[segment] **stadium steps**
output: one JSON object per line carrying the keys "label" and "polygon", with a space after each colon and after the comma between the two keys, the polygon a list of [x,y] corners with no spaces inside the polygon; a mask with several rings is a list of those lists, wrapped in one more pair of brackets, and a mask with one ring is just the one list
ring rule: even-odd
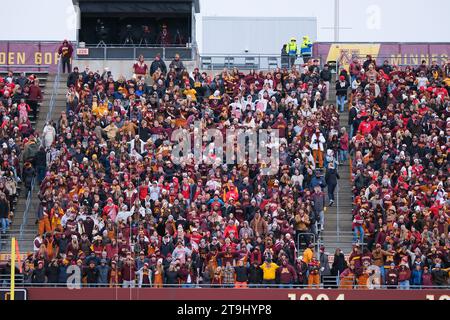
{"label": "stadium steps", "polygon": [[[40,186],[36,185],[33,192],[30,204],[29,212],[26,223],[23,229],[23,238],[21,242],[21,251],[26,252],[32,252],[33,248],[33,241],[37,233],[36,217],[36,213],[39,207],[40,200],[38,199],[39,187]],[[66,83],[68,74],[60,74],[59,82],[55,84],[58,86],[56,92],[54,108],[50,118],[56,122],[59,118],[61,111],[65,110],[67,88]],[[54,89],[56,74],[49,74],[47,81],[49,94],[45,96],[41,106],[40,116],[37,121],[36,128],[41,133],[45,125],[50,106],[51,95]]]}
{"label": "stadium steps", "polygon": [[[353,242],[352,229],[352,190],[350,169],[348,159],[346,162],[339,165],[338,170],[340,177],[335,193],[335,202],[331,207],[327,207],[327,211],[325,213],[325,222],[324,231],[321,232],[320,237],[321,244],[324,245],[327,252],[332,255],[335,253],[336,248],[340,248],[345,254],[351,251]],[[335,82],[336,74],[333,74],[333,78],[330,84],[330,103],[336,104],[336,99]],[[340,127],[344,126],[348,128],[347,124],[348,118],[348,112],[340,113]]]}
{"label": "stadium steps", "polygon": [[[15,205],[13,219],[7,234],[1,236],[0,241],[0,252],[9,252],[11,244],[11,237],[15,237],[19,243],[19,249],[21,253],[32,252],[33,248],[33,241],[37,232],[37,227],[35,223],[36,214],[39,203],[37,197],[32,196],[28,213],[27,220],[23,227],[22,238],[21,237],[21,226],[24,220],[24,215],[26,207],[27,197],[25,188],[22,182],[19,185],[20,192]],[[40,81],[40,86],[43,93],[43,99],[38,108],[37,119],[30,119],[34,129],[41,133],[43,128],[48,109],[48,105],[51,95],[51,88],[53,84],[50,81],[52,76],[46,72],[40,72],[36,74]],[[35,187],[34,192],[36,195],[39,190]],[[28,75],[35,72],[26,72]]]}

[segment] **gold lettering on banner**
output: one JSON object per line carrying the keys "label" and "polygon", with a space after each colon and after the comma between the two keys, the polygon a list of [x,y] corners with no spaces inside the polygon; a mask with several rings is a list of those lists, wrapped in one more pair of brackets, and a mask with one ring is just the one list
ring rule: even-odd
{"label": "gold lettering on banner", "polygon": [[13,65],[14,63],[14,52],[8,52],[8,64]]}
{"label": "gold lettering on banner", "polygon": [[401,65],[402,63],[402,55],[400,54],[391,54],[391,62],[390,60],[391,65]]}
{"label": "gold lettering on banner", "polygon": [[437,61],[438,59],[438,55],[436,54],[431,54],[431,61]]}
{"label": "gold lettering on banner", "polygon": [[410,57],[410,64],[417,65],[419,64],[419,57],[420,56],[411,54]]}
{"label": "gold lettering on banner", "polygon": [[40,52],[35,52],[35,64],[40,65],[42,64],[42,53]]}
{"label": "gold lettering on banner", "polygon": [[52,53],[48,52],[47,51],[44,55],[44,64],[49,65],[52,63]]}
{"label": "gold lettering on banner", "polygon": [[4,52],[0,52],[0,64],[6,64],[6,53]]}
{"label": "gold lettering on banner", "polygon": [[54,55],[54,63],[55,65],[58,64],[60,58],[58,52],[55,52]]}
{"label": "gold lettering on banner", "polygon": [[17,64],[23,64],[21,65],[25,64],[25,52],[18,52],[17,55]]}
{"label": "gold lettering on banner", "polygon": [[421,60],[425,60],[427,65],[429,64],[429,55],[427,54],[423,55],[425,54],[421,54],[420,57],[420,61],[421,59],[420,63],[423,61]]}
{"label": "gold lettering on banner", "polygon": [[448,55],[444,53],[445,54],[441,54],[441,59],[446,62],[448,59]]}

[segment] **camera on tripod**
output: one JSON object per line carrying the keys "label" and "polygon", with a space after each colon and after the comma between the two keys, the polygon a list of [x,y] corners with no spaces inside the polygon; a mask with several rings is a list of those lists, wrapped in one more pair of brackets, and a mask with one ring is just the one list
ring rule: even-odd
{"label": "camera on tripod", "polygon": [[98,41],[97,47],[102,46],[106,46],[106,45],[105,41],[107,40],[109,33],[109,28],[105,27],[103,21],[99,19],[97,21],[96,29],[95,27],[96,35],[96,36],[99,42]]}
{"label": "camera on tripod", "polygon": [[149,26],[147,25],[142,25],[141,28],[141,34],[139,44],[139,46],[149,46],[153,43],[153,39],[151,31]]}

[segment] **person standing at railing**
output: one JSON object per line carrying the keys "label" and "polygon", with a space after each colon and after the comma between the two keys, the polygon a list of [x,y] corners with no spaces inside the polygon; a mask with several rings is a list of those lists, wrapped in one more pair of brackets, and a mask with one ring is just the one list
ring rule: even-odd
{"label": "person standing at railing", "polygon": [[350,85],[344,75],[340,75],[338,81],[336,81],[336,85],[335,89],[336,89],[337,104],[339,112],[344,112],[345,105],[347,102],[347,92]]}
{"label": "person standing at railing", "polygon": [[287,288],[285,287],[292,288],[293,284],[297,283],[297,275],[296,271],[293,266],[289,264],[288,260],[285,256],[282,260],[281,266],[277,269],[276,274],[281,288]]}
{"label": "person standing at railing", "polygon": [[140,55],[139,55],[138,59],[133,65],[133,78],[137,79],[135,80],[140,80],[143,78],[144,78],[144,82],[149,71],[148,65],[146,64],[144,60],[144,56],[142,54]]}
{"label": "person standing at railing", "polygon": [[59,56],[61,60],[62,68],[62,72],[66,74],[66,66],[67,68],[67,73],[71,73],[71,62],[73,51],[73,46],[68,42],[65,38],[61,46],[59,47],[58,52]]}
{"label": "person standing at railing", "polygon": [[305,35],[302,39],[303,39],[300,50],[304,63],[307,64],[312,55],[312,47],[313,45],[311,41],[310,40],[309,36]]}
{"label": "person standing at railing", "polygon": [[171,62],[169,66],[169,69],[173,68],[178,76],[179,76],[181,72],[185,69],[185,67],[181,59],[180,60],[180,56],[177,52],[177,54],[175,54],[174,58]]}
{"label": "person standing at railing", "polygon": [[276,271],[279,267],[278,265],[273,262],[271,258],[267,258],[265,262],[260,266],[263,272],[263,278],[262,282],[263,286],[266,285],[266,287],[270,287],[270,286],[275,284],[276,276]]}
{"label": "person standing at railing", "polygon": [[166,75],[167,71],[167,67],[164,61],[164,60],[161,59],[161,55],[158,53],[155,57],[155,58],[150,67],[150,76],[153,77],[153,75],[156,71],[160,70],[158,71],[164,76]]}
{"label": "person standing at railing", "polygon": [[308,265],[309,274],[308,272],[308,285],[309,289],[314,287],[319,288],[320,282],[320,263],[314,255]]}
{"label": "person standing at railing", "polygon": [[296,59],[299,52],[295,36],[290,39],[290,42],[286,44],[286,46],[285,50],[289,58],[289,66],[287,67],[291,67],[294,66],[295,62]]}
{"label": "person standing at railing", "polygon": [[327,253],[325,253],[325,248],[326,247],[322,246],[320,248],[320,254],[319,258],[320,270],[321,283],[325,282],[323,281],[324,277],[327,277],[331,275],[330,265],[329,262],[329,258]]}

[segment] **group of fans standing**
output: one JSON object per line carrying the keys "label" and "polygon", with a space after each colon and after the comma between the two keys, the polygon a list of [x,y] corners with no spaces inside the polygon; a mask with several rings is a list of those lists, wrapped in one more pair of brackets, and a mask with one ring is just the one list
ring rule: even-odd
{"label": "group of fans standing", "polygon": [[[327,275],[336,279],[329,285],[350,288],[356,285],[365,286],[375,272],[381,285],[396,288],[446,285],[448,276],[448,193],[449,101],[450,63],[443,66],[421,64],[417,69],[391,66],[387,61],[379,67],[369,56],[361,65],[356,58],[347,70],[339,69],[336,84],[338,107],[328,101],[332,70],[312,58],[299,70],[297,66],[266,72],[251,70],[247,75],[235,68],[212,75],[196,69],[189,75],[178,56],[167,66],[158,55],[149,67],[141,56],[133,66],[133,78],[116,77],[107,69],[103,73],[76,69],[68,75],[67,105],[58,122],[47,124],[40,138],[41,151],[46,157],[39,170],[40,202],[37,219],[39,233],[34,242],[35,250],[24,262],[22,268],[25,283],[42,284],[66,283],[70,264],[81,268],[82,282],[89,286],[185,286],[209,285],[229,287],[306,285],[316,287],[322,286]],[[171,133],[178,128],[192,129],[195,121],[200,121],[203,129],[216,128],[224,132],[230,128],[278,130],[280,138],[280,166],[276,176],[261,175],[261,164],[224,164],[218,161],[211,165],[186,161],[178,165],[173,162]],[[354,195],[353,224],[356,245],[348,257],[337,249],[331,266],[324,247],[316,254],[310,236],[323,230],[327,206],[333,206],[339,164],[346,161],[350,151]],[[348,105],[350,133],[339,126],[339,114]],[[204,150],[210,141],[202,139]],[[298,243],[306,243],[299,252]]]}

